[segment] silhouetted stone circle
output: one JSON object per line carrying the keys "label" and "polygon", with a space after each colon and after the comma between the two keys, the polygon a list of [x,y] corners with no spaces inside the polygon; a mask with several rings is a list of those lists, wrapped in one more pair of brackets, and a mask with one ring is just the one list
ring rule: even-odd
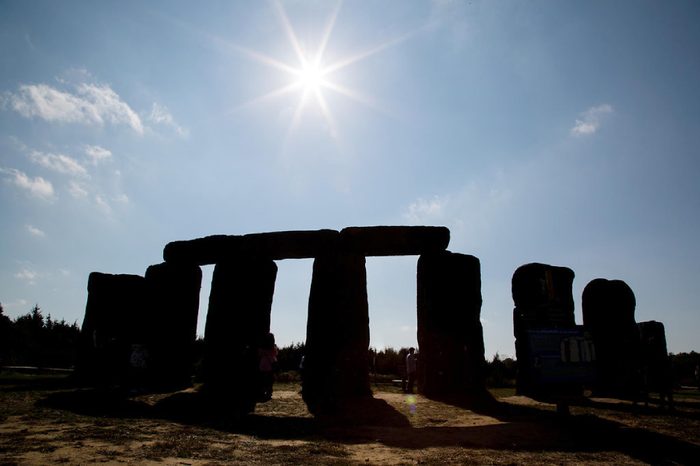
{"label": "silhouetted stone circle", "polygon": [[277,270],[274,260],[314,258],[309,302],[302,396],[313,414],[333,413],[346,400],[371,396],[368,371],[369,327],[365,256],[418,255],[418,336],[420,347],[420,367],[425,375],[419,383],[419,389],[434,397],[484,390],[484,344],[480,320],[481,298],[480,264],[476,257],[447,252],[451,232],[445,227],[413,226],[373,226],[332,230],[271,232],[242,235],[219,235],[168,243],[163,250],[164,263],[149,267],[145,277],[112,275],[94,273],[90,276],[79,371],[84,377],[115,383],[144,382],[164,386],[182,386],[192,373],[191,350],[195,338],[202,265],[215,264],[206,322],[203,391],[220,406],[243,413],[253,409],[257,400],[257,349],[270,328],[270,316]]}

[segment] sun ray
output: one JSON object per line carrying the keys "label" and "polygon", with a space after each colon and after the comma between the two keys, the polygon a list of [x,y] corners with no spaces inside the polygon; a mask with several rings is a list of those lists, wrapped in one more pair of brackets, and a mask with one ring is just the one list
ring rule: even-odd
{"label": "sun ray", "polygon": [[316,90],[316,98],[323,115],[327,122],[329,126],[330,132],[333,139],[337,139],[337,134],[335,122],[333,117],[322,93],[321,92],[320,88]]}
{"label": "sun ray", "polygon": [[331,81],[324,81],[323,86],[324,87],[351,99],[368,107],[383,111],[385,111],[375,103],[371,98],[364,95],[357,91],[350,89]]}
{"label": "sun ray", "polygon": [[378,45],[374,47],[347,58],[334,63],[324,68],[324,73],[329,74],[339,70],[359,61],[363,60],[382,51],[397,45],[414,35],[416,31],[412,31]]}
{"label": "sun ray", "polygon": [[306,57],[301,48],[300,42],[298,40],[284,9],[279,1],[274,2],[276,9],[276,11],[281,22],[289,39],[291,44],[294,49],[297,56],[302,65],[306,63]]}
{"label": "sun ray", "polygon": [[296,58],[295,63],[287,63],[253,50],[205,33],[212,40],[224,47],[245,56],[254,61],[287,73],[293,77],[293,81],[288,84],[238,106],[232,111],[283,96],[298,90],[300,95],[293,112],[285,140],[286,142],[299,125],[306,108],[315,104],[328,125],[331,136],[336,140],[339,135],[334,117],[323,91],[331,91],[374,110],[391,115],[387,110],[379,107],[376,101],[357,91],[344,86],[334,81],[331,75],[345,68],[403,42],[412,36],[418,31],[412,31],[389,40],[354,55],[348,56],[329,64],[324,63],[324,58],[344,0],[338,0],[324,25],[320,41],[314,51],[305,51],[280,0],[272,0],[273,7]]}
{"label": "sun ray", "polygon": [[295,74],[298,70],[292,66],[280,61],[255,51],[229,42],[223,41],[225,46],[245,55],[257,62],[273,67],[291,74]]}
{"label": "sun ray", "polygon": [[285,86],[274,90],[273,90],[268,93],[243,103],[233,108],[229,113],[232,113],[241,109],[248,107],[274,99],[283,95],[288,94],[298,89],[301,85],[297,82],[293,82]]}
{"label": "sun ray", "polygon": [[337,17],[342,5],[342,0],[337,2],[335,9],[332,14],[327,24],[315,58],[315,65],[320,66],[329,40],[332,32],[334,28]]}

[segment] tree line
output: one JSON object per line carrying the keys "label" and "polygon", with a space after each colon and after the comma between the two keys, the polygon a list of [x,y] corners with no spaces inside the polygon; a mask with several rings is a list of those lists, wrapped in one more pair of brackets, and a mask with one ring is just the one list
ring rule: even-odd
{"label": "tree line", "polygon": [[74,366],[76,357],[76,350],[80,329],[76,322],[71,324],[62,319],[60,321],[52,319],[50,313],[45,317],[37,303],[27,314],[18,317],[13,320],[4,314],[4,309],[0,303],[0,366],[28,366],[52,368],[70,368]]}
{"label": "tree line", "polygon": [[[0,303],[0,366],[23,366],[69,368],[74,367],[76,359],[76,351],[80,330],[76,322],[69,323],[52,319],[50,313],[45,317],[37,303],[28,313],[11,320],[5,313]],[[377,377],[389,380],[403,377],[405,369],[405,359],[409,348],[403,347],[397,350],[393,348],[369,349],[369,372]],[[517,362],[514,358],[502,357],[497,353],[491,360],[487,360],[485,366],[487,385],[491,387],[505,387],[514,386],[517,372]],[[697,386],[698,382],[696,370],[700,364],[700,354],[694,351],[688,353],[670,354],[675,386]],[[287,373],[292,380],[297,378],[305,348],[304,343],[293,343],[279,349],[278,360],[279,373]],[[195,345],[195,370],[201,366],[201,360],[204,354],[204,340],[198,339]]]}

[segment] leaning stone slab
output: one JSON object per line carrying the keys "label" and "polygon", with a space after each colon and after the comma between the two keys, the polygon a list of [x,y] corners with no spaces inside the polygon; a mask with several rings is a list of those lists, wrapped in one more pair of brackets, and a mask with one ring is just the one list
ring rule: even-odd
{"label": "leaning stone slab", "polygon": [[445,227],[419,226],[372,226],[370,227],[351,227],[345,228],[340,232],[342,247],[346,252],[359,255],[371,256],[418,255],[442,251],[447,248],[450,238],[450,230]]}
{"label": "leaning stone slab", "polygon": [[338,247],[339,233],[334,230],[312,230],[310,231],[287,231],[251,234],[245,235],[216,235],[191,240],[171,242],[165,246],[163,256],[165,261],[201,265],[214,264],[222,261],[234,259],[239,256],[259,257],[273,260],[311,258],[326,254]]}

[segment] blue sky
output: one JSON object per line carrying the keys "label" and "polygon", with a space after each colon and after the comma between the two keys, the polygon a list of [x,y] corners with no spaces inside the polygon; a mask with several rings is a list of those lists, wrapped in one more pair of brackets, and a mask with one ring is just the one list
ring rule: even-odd
{"label": "blue sky", "polygon": [[[582,323],[580,298],[583,287],[595,277],[626,280],[637,296],[637,321],[664,321],[671,352],[698,350],[700,167],[700,5],[696,2],[595,1],[591,2],[299,1],[277,2],[106,2],[0,1],[0,301],[10,317],[26,313],[36,302],[53,317],[82,322],[90,271],[143,274],[148,265],[161,262],[165,243],[207,235],[371,225],[446,225],[453,232],[449,250],[479,256],[482,267],[482,317],[487,354],[513,354],[511,276],[520,264],[537,261],[573,268],[577,323]],[[415,346],[415,257],[368,258],[368,282],[372,345]],[[271,324],[280,344],[304,340],[311,260],[280,261]],[[212,268],[205,267],[199,333],[203,326]]]}

